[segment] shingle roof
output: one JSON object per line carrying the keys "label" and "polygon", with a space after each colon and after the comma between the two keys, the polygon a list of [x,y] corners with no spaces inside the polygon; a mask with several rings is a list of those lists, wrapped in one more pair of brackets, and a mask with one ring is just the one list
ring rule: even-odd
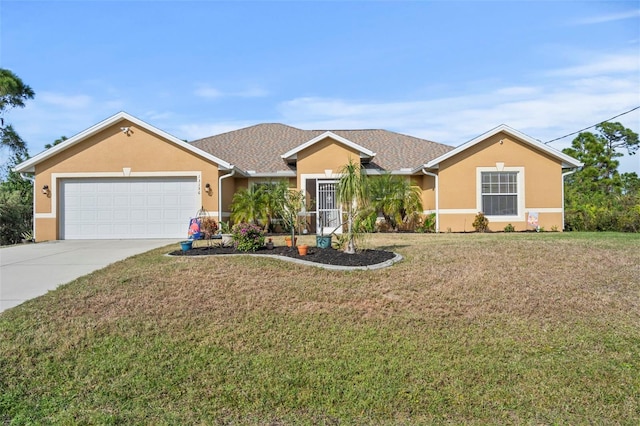
{"label": "shingle roof", "polygon": [[[259,173],[272,173],[290,169],[281,155],[327,131],[327,130],[304,130],[277,123],[268,123],[253,126],[193,141],[192,145],[226,161],[246,171],[253,170]],[[368,167],[389,171],[396,171],[409,168],[414,169],[454,149],[450,146],[385,130],[374,129],[370,130],[329,130],[329,131],[377,153]]]}

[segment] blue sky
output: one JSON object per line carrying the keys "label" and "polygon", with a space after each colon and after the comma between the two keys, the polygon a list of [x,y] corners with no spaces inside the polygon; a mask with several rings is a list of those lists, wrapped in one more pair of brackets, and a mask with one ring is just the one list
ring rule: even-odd
{"label": "blue sky", "polygon": [[[6,117],[28,143],[31,156],[62,135],[71,136],[122,110],[182,139],[191,140],[263,122],[278,122],[306,129],[383,128],[456,146],[503,123],[544,142],[587,127],[640,105],[640,3],[636,1],[583,2],[483,1],[462,2],[426,1],[284,2],[158,1],[0,1],[0,67],[11,69],[37,92],[25,109],[12,110]],[[615,119],[640,133],[640,109]],[[621,170],[640,172],[640,155],[623,158]],[[559,149],[569,146],[573,136],[549,145]]]}

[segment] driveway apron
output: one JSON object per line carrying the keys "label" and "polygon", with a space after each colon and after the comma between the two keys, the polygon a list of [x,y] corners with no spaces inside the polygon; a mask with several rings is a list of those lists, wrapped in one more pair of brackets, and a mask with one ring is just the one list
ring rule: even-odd
{"label": "driveway apron", "polygon": [[171,244],[178,244],[178,240],[160,239],[149,239],[147,240],[69,240],[17,245],[0,248],[0,312],[20,304],[27,300],[40,296],[61,285],[113,263],[131,256]]}

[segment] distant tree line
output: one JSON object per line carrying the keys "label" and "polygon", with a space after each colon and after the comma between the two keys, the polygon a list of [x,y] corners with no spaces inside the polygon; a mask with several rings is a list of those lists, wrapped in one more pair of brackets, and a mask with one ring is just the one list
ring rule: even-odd
{"label": "distant tree line", "polygon": [[20,175],[12,171],[13,167],[29,158],[27,145],[14,128],[5,119],[5,113],[14,108],[21,108],[25,106],[25,102],[35,96],[35,92],[10,70],[0,68],[0,149],[9,152],[8,160],[1,165],[0,170],[0,245],[14,244],[24,239],[32,239],[33,219],[33,186],[32,182],[22,179]]}
{"label": "distant tree line", "polygon": [[636,172],[622,173],[618,171],[619,163],[617,159],[623,156],[624,150],[630,155],[635,155],[639,146],[638,134],[618,123],[605,122],[596,126],[596,133],[586,132],[580,133],[572,142],[572,146],[562,151],[584,163],[583,167],[574,174],[567,176],[565,186],[565,225],[567,230],[582,231],[607,231],[640,232],[640,180]]}

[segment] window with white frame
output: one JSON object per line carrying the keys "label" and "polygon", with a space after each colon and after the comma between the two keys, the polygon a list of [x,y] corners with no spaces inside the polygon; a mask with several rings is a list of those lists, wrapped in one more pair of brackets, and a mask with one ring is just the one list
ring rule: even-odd
{"label": "window with white frame", "polygon": [[520,212],[518,210],[518,172],[508,171],[493,171],[489,172],[481,172],[481,192],[482,212],[488,216],[518,216]]}

